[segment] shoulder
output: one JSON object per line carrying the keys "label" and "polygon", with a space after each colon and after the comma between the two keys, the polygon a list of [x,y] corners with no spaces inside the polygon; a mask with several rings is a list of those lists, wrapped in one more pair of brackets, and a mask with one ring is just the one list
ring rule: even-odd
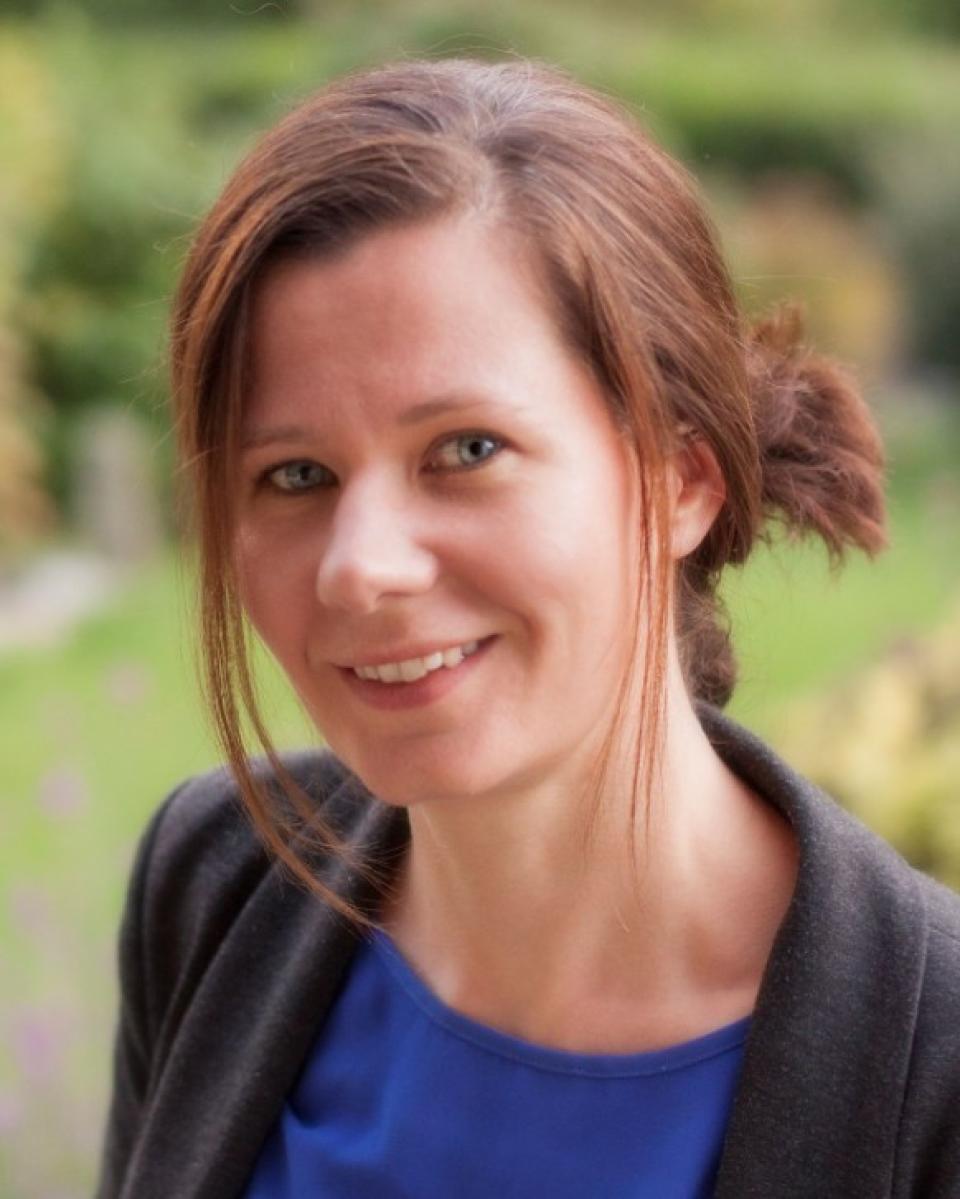
{"label": "shoulder", "polygon": [[[309,958],[325,928],[330,942],[330,915],[302,888],[290,885],[265,851],[246,814],[237,786],[227,770],[215,770],[183,782],[158,807],[140,840],[125,901],[118,955],[120,991],[115,1036],[112,1096],[103,1149],[99,1196],[119,1195],[159,1096],[165,1087],[177,1108],[187,1100],[177,1087],[196,1092],[198,1084],[177,1082],[189,1062],[195,1073],[209,1066],[208,1050],[232,1018],[237,1039],[262,1016],[257,980],[280,978],[286,970],[285,948],[302,933],[297,952],[286,956],[295,964]],[[310,752],[282,756],[282,765],[317,806],[327,825],[346,838],[363,838],[379,828],[399,825],[330,752]],[[253,766],[281,805],[284,799],[270,768],[261,760]],[[310,861],[339,878],[343,873],[337,859]]]}
{"label": "shoulder", "polygon": [[[264,867],[268,861],[244,806],[237,783],[227,768],[217,768],[185,780],[166,797],[151,819],[142,838],[138,857],[148,857],[154,869],[181,884],[202,865],[202,881],[211,883],[255,862]],[[358,781],[329,750],[318,750],[281,754],[281,762],[296,782],[327,816],[333,816],[338,827],[349,826],[352,812],[359,812],[366,796]],[[285,800],[266,760],[256,758],[252,763],[253,772],[280,805]]]}
{"label": "shoulder", "polygon": [[[183,781],[160,805],[147,826],[138,851],[137,868],[148,874],[151,885],[165,884],[182,896],[185,888],[204,893],[240,885],[269,869],[270,862],[243,805],[238,786],[228,769],[218,768]],[[297,784],[315,801],[326,817],[333,813],[339,828],[349,824],[351,811],[359,812],[362,806],[362,787],[331,752],[319,750],[285,754],[280,759]],[[266,762],[258,758],[252,763],[255,774],[281,804],[284,798]]]}
{"label": "shoulder", "polygon": [[[225,832],[235,828],[238,817],[246,820],[238,786],[231,772],[226,767],[219,767],[183,780],[161,803],[148,827],[148,834],[162,831],[164,839],[186,834],[203,837],[214,831]],[[290,751],[279,756],[283,766],[308,795],[320,804],[326,804],[348,783],[358,790],[358,780],[329,749]],[[276,791],[277,785],[268,762],[261,757],[250,761],[254,776]]]}
{"label": "shoulder", "polygon": [[[237,784],[227,769],[216,769],[184,781],[160,804],[140,840],[127,894],[120,949],[122,977],[135,983],[155,1033],[174,996],[197,981],[258,889],[276,885],[277,869],[260,840],[245,810]],[[329,751],[308,751],[281,755],[282,763],[300,787],[314,800],[325,819],[344,835],[363,820],[374,802],[353,774]],[[266,763],[258,759],[253,767],[280,804],[284,798]],[[298,888],[288,887],[292,901]]]}

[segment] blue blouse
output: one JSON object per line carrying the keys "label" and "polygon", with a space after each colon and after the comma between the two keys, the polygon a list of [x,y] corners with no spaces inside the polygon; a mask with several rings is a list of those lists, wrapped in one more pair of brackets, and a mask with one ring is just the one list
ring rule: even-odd
{"label": "blue blouse", "polygon": [[379,931],[360,946],[332,1010],[262,1152],[246,1192],[246,1199],[592,1199],[707,1199],[712,1192],[750,1020],[746,1018],[671,1048],[636,1054],[584,1054],[546,1048],[512,1037],[464,1016],[441,1002],[412,970],[388,936]]}

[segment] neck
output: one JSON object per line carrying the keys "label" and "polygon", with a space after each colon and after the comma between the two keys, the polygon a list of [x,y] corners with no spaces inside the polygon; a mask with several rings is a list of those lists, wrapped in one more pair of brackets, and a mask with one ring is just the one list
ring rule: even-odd
{"label": "neck", "polygon": [[649,821],[636,820],[637,864],[630,864],[629,805],[606,797],[589,829],[581,808],[568,802],[572,779],[543,781],[537,788],[474,803],[429,803],[410,808],[412,840],[393,899],[385,911],[385,925],[414,968],[443,1001],[478,1020],[538,1043],[591,1052],[630,1052],[672,1044],[733,1021],[751,1011],[765,962],[793,889],[796,870],[795,842],[785,820],[730,772],[712,748],[697,719],[673,663],[669,685],[662,786]]}

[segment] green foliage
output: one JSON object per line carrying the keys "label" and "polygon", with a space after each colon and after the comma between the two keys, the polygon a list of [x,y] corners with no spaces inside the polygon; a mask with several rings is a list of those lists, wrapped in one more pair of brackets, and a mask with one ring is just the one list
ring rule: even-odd
{"label": "green foliage", "polygon": [[957,803],[957,780],[960,775],[960,602],[946,621],[930,635],[902,639],[887,654],[833,691],[792,706],[783,719],[782,743],[795,763],[894,845],[911,861],[960,891],[960,807]]}
{"label": "green foliage", "polygon": [[9,552],[47,528],[53,519],[48,500],[40,483],[42,468],[38,439],[38,417],[35,413],[32,420],[25,413],[30,396],[25,383],[21,350],[8,328],[0,324],[0,551]]}
{"label": "green foliage", "polygon": [[20,305],[23,288],[23,248],[49,204],[51,190],[56,186],[59,132],[47,70],[22,37],[0,30],[0,159],[5,165],[5,175],[0,192],[0,550],[9,551],[47,527],[53,516],[41,485],[40,427],[46,414],[31,379],[24,339],[14,319]]}
{"label": "green foliage", "polygon": [[773,37],[761,31],[684,32],[647,30],[620,49],[605,81],[673,133],[693,167],[722,166],[748,178],[774,171],[813,172],[831,178],[852,198],[865,203],[873,192],[872,150],[877,138],[907,131],[916,138],[939,112],[960,116],[960,83],[953,58],[876,39],[856,47],[844,39],[810,33],[801,37]]}
{"label": "green foliage", "polygon": [[[325,78],[363,63],[406,54],[525,53],[561,63],[628,101],[703,176],[731,176],[749,209],[749,191],[784,172],[828,177],[857,224],[836,267],[826,234],[819,239],[828,269],[814,257],[775,255],[748,275],[807,275],[815,331],[859,361],[876,366],[870,345],[898,346],[902,338],[888,330],[899,287],[907,287],[911,361],[957,366],[956,181],[946,167],[951,134],[960,115],[960,74],[956,53],[894,42],[885,36],[828,40],[798,4],[783,29],[760,17],[756,0],[740,0],[722,15],[705,0],[687,0],[683,22],[668,27],[662,9],[608,3],[605,18],[571,4],[479,5],[476,0],[342,3],[303,2],[299,23],[258,9],[207,28],[200,18],[222,10],[215,4],[189,6],[200,24],[162,19],[185,6],[139,2],[112,7],[105,0],[80,5],[50,4],[30,9],[39,19],[0,29],[0,153],[12,164],[14,205],[0,201],[0,286],[11,290],[4,356],[49,404],[53,415],[46,444],[54,494],[63,498],[69,432],[75,414],[92,404],[116,400],[154,416],[163,398],[164,330],[168,300],[193,226],[256,133]],[[771,299],[795,289],[789,278],[763,284]],[[862,241],[879,211],[885,240]],[[156,19],[148,33],[132,18],[149,8]],[[884,269],[890,254],[900,266],[897,278]],[[844,323],[850,335],[830,336],[834,321]],[[817,0],[816,13],[832,12],[830,0]],[[830,273],[844,272],[832,294]]]}
{"label": "green foliage", "polygon": [[88,23],[60,15],[43,26],[43,53],[57,82],[57,101],[63,127],[62,181],[30,241],[24,267],[27,297],[20,310],[20,324],[32,347],[37,381],[60,412],[112,399],[152,407],[156,404],[155,374],[163,359],[163,336],[169,297],[194,222],[212,200],[225,174],[251,139],[253,130],[269,122],[283,106],[279,96],[311,72],[309,41],[298,50],[288,36],[220,37],[212,63],[206,43],[174,34],[154,48],[137,35],[100,36]]}
{"label": "green foliage", "polygon": [[877,197],[876,206],[905,287],[909,350],[912,361],[960,374],[960,164],[960,145],[953,120],[931,131],[924,139],[901,138],[876,150]]}
{"label": "green foliage", "polygon": [[863,210],[839,199],[834,188],[820,176],[783,175],[751,186],[726,178],[710,180],[710,195],[741,304],[751,318],[768,314],[783,299],[785,287],[805,311],[805,335],[811,344],[852,364],[866,377],[883,378],[898,369],[903,351],[903,288],[887,249],[877,238],[873,220]]}
{"label": "green foliage", "polygon": [[954,0],[870,0],[876,14],[904,28],[935,36],[960,37],[960,8]]}
{"label": "green foliage", "polygon": [[268,4],[255,0],[76,0],[72,3],[67,0],[4,0],[4,8],[10,15],[41,16],[75,9],[89,19],[113,25],[152,25],[175,22],[185,22],[194,26],[234,24],[240,19],[264,21],[276,21],[299,17],[302,7],[298,0],[269,0]]}

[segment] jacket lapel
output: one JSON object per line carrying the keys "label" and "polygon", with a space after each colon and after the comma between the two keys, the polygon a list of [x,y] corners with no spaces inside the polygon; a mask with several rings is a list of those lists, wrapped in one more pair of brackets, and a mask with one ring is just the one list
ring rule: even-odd
{"label": "jacket lapel", "polygon": [[745,1050],[743,1070],[727,1135],[715,1194],[717,1199],[844,1197],[848,1199],[878,1199],[891,1193],[895,1148],[925,957],[925,914],[914,876],[888,846],[782,762],[764,744],[717,713],[705,709],[700,716],[718,752],[738,774],[783,811],[794,827],[801,852],[796,891],[768,961]]}
{"label": "jacket lapel", "polygon": [[[149,1125],[142,1132],[139,1151],[126,1180],[123,1199],[235,1199],[241,1195],[263,1144],[308,1054],[359,941],[358,933],[342,918],[273,868],[251,897],[210,964],[185,1013],[150,1106]],[[370,804],[355,834],[378,860],[403,844],[409,834],[405,812]],[[335,863],[326,867],[324,880],[366,909],[374,902],[371,890]]]}

